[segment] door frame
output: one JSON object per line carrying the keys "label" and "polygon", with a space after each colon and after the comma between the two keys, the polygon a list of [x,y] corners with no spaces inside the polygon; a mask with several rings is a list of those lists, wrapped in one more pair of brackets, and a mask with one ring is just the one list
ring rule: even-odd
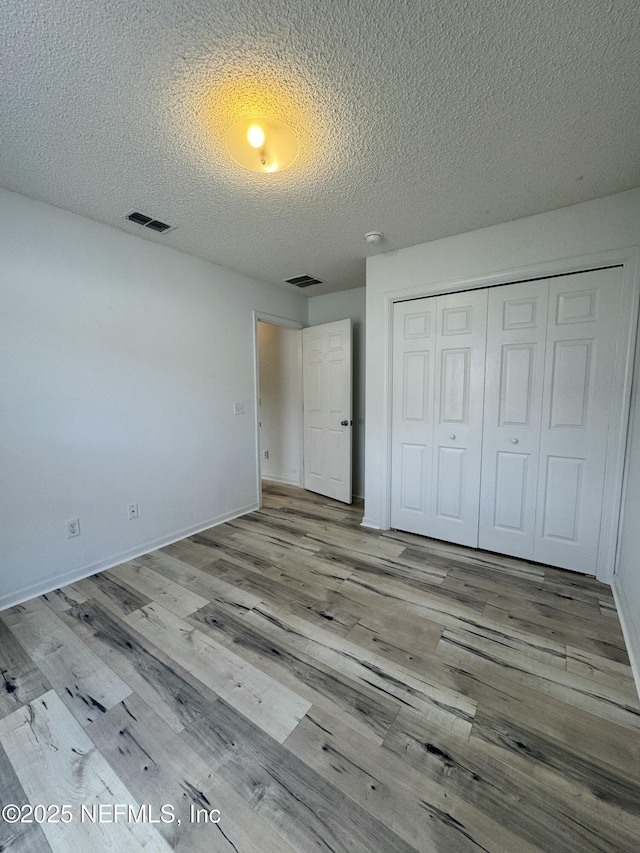
{"label": "door frame", "polygon": [[383,503],[378,523],[367,518],[366,509],[362,525],[390,530],[391,502],[391,461],[393,309],[395,303],[414,299],[531,280],[588,271],[611,266],[623,266],[620,335],[618,341],[612,405],[611,411],[618,414],[616,430],[610,432],[607,455],[603,503],[604,534],[600,540],[596,576],[598,580],[611,584],[615,573],[619,529],[623,503],[623,491],[630,412],[630,406],[640,291],[640,252],[636,246],[529,265],[511,270],[454,280],[419,285],[388,293],[384,300],[384,320],[385,338],[382,343],[383,377],[382,414],[386,432],[386,438],[379,461],[382,474],[381,492]]}
{"label": "door frame", "polygon": [[[262,463],[260,449],[260,393],[258,323],[262,322],[300,331],[305,328],[305,324],[301,322],[255,310],[253,310],[254,381],[255,413],[255,423],[256,487],[258,508],[262,507]],[[299,471],[299,487],[303,487],[304,468],[303,441],[302,421],[298,441]],[[297,369],[300,380],[300,407],[302,411],[302,335],[300,334],[298,343],[297,362]]]}

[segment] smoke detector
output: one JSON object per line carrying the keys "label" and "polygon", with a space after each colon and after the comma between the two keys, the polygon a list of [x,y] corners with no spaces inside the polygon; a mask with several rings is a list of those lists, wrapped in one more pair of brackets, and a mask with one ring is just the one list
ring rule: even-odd
{"label": "smoke detector", "polygon": [[365,239],[368,244],[373,245],[377,245],[381,242],[383,238],[383,233],[376,231],[372,231],[365,234]]}

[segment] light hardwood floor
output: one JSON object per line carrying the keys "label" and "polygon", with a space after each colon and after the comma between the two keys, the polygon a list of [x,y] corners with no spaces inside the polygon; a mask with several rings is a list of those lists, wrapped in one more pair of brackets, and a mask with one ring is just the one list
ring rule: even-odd
{"label": "light hardwood floor", "polygon": [[[3,804],[70,805],[71,822],[11,824],[0,819],[0,851],[233,851],[251,853],[330,851],[457,853],[576,853],[640,851],[640,709],[610,589],[587,577],[392,531],[383,533],[360,528],[361,511],[299,490],[272,485],[265,487],[263,509],[0,614],[0,799]],[[134,815],[114,813],[115,804],[134,804]],[[91,821],[96,804],[103,804],[102,823]]]}

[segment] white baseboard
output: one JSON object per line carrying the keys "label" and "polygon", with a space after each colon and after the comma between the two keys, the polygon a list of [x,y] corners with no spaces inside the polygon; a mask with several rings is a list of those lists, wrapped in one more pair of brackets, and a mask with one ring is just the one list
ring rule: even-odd
{"label": "white baseboard", "polygon": [[125,552],[91,564],[81,569],[76,568],[70,571],[10,593],[0,598],[0,611],[34,598],[121,564],[200,532],[246,514],[258,508],[258,502],[248,505],[191,527],[180,530],[138,546]]}
{"label": "white baseboard", "polygon": [[263,475],[261,479],[268,482],[270,481],[298,487],[302,487],[302,483],[300,479],[286,477],[277,475],[270,474],[268,475]]}
{"label": "white baseboard", "polygon": [[383,529],[380,523],[377,519],[373,519],[365,516],[362,521],[360,526],[378,530]]}
{"label": "white baseboard", "polygon": [[612,589],[630,661],[637,692],[640,699],[640,615],[632,607],[620,582],[614,577]]}

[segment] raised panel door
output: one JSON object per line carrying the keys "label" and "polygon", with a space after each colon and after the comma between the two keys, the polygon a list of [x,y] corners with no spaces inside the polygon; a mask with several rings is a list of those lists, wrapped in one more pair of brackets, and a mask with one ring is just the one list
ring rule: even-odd
{"label": "raised panel door", "polygon": [[590,574],[596,573],[601,529],[606,459],[610,424],[617,341],[620,322],[621,268],[612,268],[550,279],[544,395],[542,413],[534,560]]}
{"label": "raised panel door", "polygon": [[436,298],[436,320],[435,375],[437,379],[434,397],[433,465],[429,535],[464,545],[477,546],[481,462],[484,371],[487,312],[487,289],[440,296]]}
{"label": "raised panel door", "polygon": [[621,312],[622,269],[612,268],[417,300],[396,305],[394,315],[392,463],[392,527],[592,574],[596,573],[601,535],[605,478]]}
{"label": "raised panel door", "polygon": [[481,290],[421,299],[396,304],[394,310],[392,388],[392,468],[391,523],[393,527],[467,545],[477,545],[484,368],[487,292]]}
{"label": "raised panel door", "polygon": [[347,319],[303,329],[304,414],[304,488],[348,503],[352,502],[351,434],[352,430],[352,343],[351,320]]}
{"label": "raised panel door", "polygon": [[397,304],[394,308],[392,385],[392,527],[427,535],[431,501],[430,488],[431,480],[434,388],[435,312],[435,299],[421,299]]}
{"label": "raised panel door", "polygon": [[533,560],[541,419],[549,284],[548,280],[535,281],[491,288],[489,292],[483,433],[483,451],[479,537],[479,547]]}

